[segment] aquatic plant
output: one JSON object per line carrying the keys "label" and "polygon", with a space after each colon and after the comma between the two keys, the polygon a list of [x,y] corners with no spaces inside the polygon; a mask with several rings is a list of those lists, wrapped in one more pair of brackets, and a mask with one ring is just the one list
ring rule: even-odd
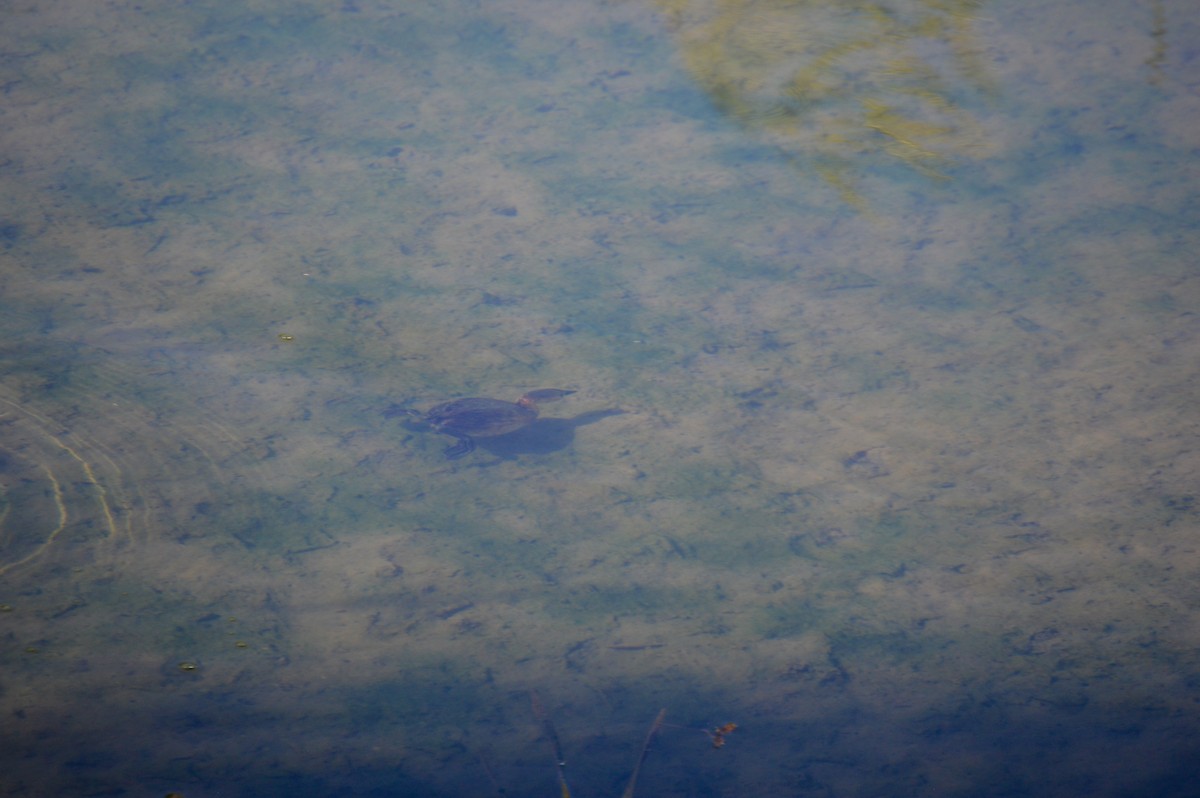
{"label": "aquatic plant", "polygon": [[[560,792],[560,798],[571,798],[571,793],[565,777],[566,762],[556,729],[536,690],[531,690],[530,695],[533,713],[541,725],[543,734],[551,745],[554,757],[555,769]],[[669,725],[664,723],[667,710],[663,708],[659,712],[649,728],[640,749],[622,798],[633,798],[638,778],[652,743],[655,738],[664,727]],[[724,746],[726,737],[736,729],[737,725],[733,723],[727,723],[712,729],[698,729],[710,738],[713,749],[718,749]],[[496,785],[493,778],[493,785],[503,794],[503,790]],[[670,725],[675,728],[689,728],[687,727]]]}
{"label": "aquatic plant", "polygon": [[980,153],[985,147],[976,118],[959,106],[964,95],[986,91],[989,84],[972,28],[981,0],[659,0],[675,33],[685,67],[721,110],[762,134],[835,187],[846,202],[862,207],[855,176],[870,167],[900,162],[929,177],[940,178],[953,160]]}

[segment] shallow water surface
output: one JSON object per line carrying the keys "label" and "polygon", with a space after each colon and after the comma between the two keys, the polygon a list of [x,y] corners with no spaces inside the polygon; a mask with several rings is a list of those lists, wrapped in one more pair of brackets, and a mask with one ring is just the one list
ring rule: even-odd
{"label": "shallow water surface", "polygon": [[[1195,146],[1200,114],[1190,63],[1199,20],[1188,3],[822,2],[441,3],[88,4],[71,1],[12,11],[5,26],[0,219],[0,790],[6,795],[362,796],[557,795],[556,759],[573,796],[621,796],[660,708],[667,708],[638,773],[636,795],[1190,796],[1198,710],[1200,335]],[[469,395],[512,401],[538,387],[574,390],[530,425],[448,461],[448,439],[406,412]],[[737,723],[715,748],[713,730]]]}

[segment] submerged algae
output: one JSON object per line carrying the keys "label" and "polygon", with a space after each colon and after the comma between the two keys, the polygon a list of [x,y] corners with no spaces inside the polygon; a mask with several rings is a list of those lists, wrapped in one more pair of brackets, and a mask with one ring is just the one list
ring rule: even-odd
{"label": "submerged algae", "polygon": [[963,96],[987,90],[989,82],[973,29],[981,0],[893,0],[889,2],[809,0],[660,0],[675,31],[684,65],[720,109],[814,169],[851,205],[863,207],[856,176],[866,169],[900,162],[929,177],[940,178],[954,160],[983,152],[986,144],[977,119],[959,105]]}

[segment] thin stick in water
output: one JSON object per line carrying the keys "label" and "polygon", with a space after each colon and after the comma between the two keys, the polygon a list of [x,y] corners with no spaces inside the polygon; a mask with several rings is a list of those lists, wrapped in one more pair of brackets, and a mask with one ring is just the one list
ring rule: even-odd
{"label": "thin stick in water", "polygon": [[636,782],[642,765],[647,755],[650,744],[662,726],[665,718],[666,708],[661,709],[647,734],[629,781],[628,785],[621,798],[633,798]]}
{"label": "thin stick in water", "polygon": [[561,798],[570,798],[570,792],[565,777],[563,769],[566,763],[564,759],[560,742],[555,728],[549,715],[545,710],[538,695],[536,690],[530,690],[531,703],[534,714],[542,724],[544,734],[549,738],[554,752],[556,772],[560,788]]}

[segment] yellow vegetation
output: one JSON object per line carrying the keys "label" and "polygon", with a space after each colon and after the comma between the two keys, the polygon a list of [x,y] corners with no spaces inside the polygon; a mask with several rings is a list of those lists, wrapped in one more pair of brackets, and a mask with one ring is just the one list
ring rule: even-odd
{"label": "yellow vegetation", "polygon": [[899,161],[930,177],[942,177],[944,167],[957,158],[980,153],[983,143],[975,117],[957,107],[954,99],[989,87],[971,28],[982,0],[894,0],[884,3],[861,0],[659,0],[677,37],[684,65],[723,111],[766,136],[822,176],[851,204],[862,206],[854,176],[867,167]]}

